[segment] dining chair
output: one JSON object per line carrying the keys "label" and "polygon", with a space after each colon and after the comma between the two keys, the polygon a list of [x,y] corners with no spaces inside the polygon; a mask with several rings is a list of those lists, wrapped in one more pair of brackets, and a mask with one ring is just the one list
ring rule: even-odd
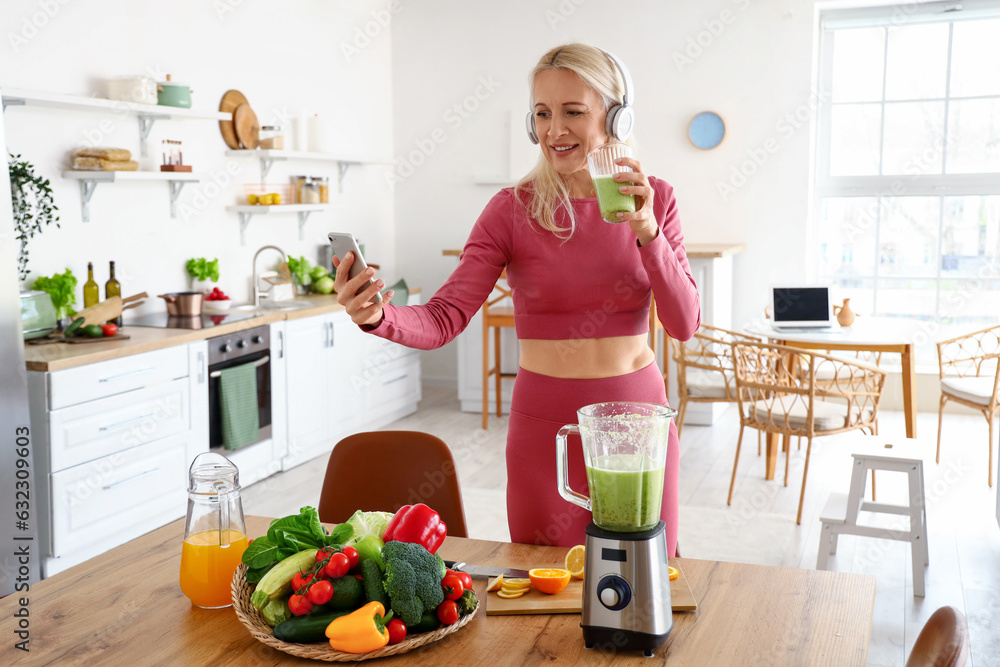
{"label": "dining chair", "polygon": [[415,431],[376,431],[355,433],[340,440],[331,452],[318,506],[320,521],[338,524],[348,519],[357,510],[394,512],[404,505],[423,503],[435,510],[447,525],[449,535],[468,537],[464,508],[454,459],[448,445],[432,434]]}
{"label": "dining chair", "polygon": [[966,619],[961,611],[951,606],[945,606],[936,610],[922,628],[906,662],[906,667],[961,667],[966,664],[969,652],[969,640]]}
{"label": "dining chair", "polygon": [[943,341],[937,343],[941,392],[937,441],[936,462],[940,459],[941,436],[944,406],[949,400],[980,411],[989,423],[989,439],[988,484],[992,487],[994,420],[1000,409],[1000,363],[1000,324],[989,328]]}
{"label": "dining chair", "polygon": [[[796,520],[797,525],[801,520],[813,438],[859,429],[872,431],[886,375],[885,371],[862,362],[839,358],[813,351],[759,342],[737,342],[732,344],[733,366],[740,417],[740,428],[727,504],[731,505],[744,429],[749,427],[770,435],[782,435],[786,452],[784,486],[788,486],[790,450],[789,443],[792,436],[804,436],[807,440],[805,464]],[[827,385],[817,384],[816,377],[829,372],[834,379]]]}
{"label": "dining chair", "polygon": [[699,403],[737,402],[733,371],[732,345],[737,342],[761,342],[760,338],[734,332],[718,327],[703,324],[689,341],[670,340],[677,372],[678,400],[677,432],[680,436],[689,402]]}
{"label": "dining chair", "polygon": [[[501,382],[503,377],[515,377],[517,373],[504,373],[501,369],[501,328],[515,328],[513,306],[496,304],[511,298],[511,290],[506,284],[506,274],[504,269],[489,298],[482,305],[482,329],[483,333],[482,374],[483,389],[482,402],[482,426],[484,430],[488,429],[489,404],[489,378],[495,377],[496,416],[501,417],[501,405],[502,401]],[[494,365],[491,369],[489,365],[490,332],[493,332]]]}

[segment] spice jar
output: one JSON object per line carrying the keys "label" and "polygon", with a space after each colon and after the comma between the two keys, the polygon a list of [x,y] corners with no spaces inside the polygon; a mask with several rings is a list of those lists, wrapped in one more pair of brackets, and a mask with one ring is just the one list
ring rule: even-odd
{"label": "spice jar", "polygon": [[325,176],[320,176],[318,177],[312,177],[312,179],[317,185],[319,193],[319,203],[329,203],[329,178]]}
{"label": "spice jar", "polygon": [[259,148],[266,149],[280,150],[284,149],[284,135],[282,126],[278,125],[265,125],[260,127],[259,134]]}
{"label": "spice jar", "polygon": [[306,177],[302,185],[302,194],[301,203],[306,204],[316,204],[320,203],[320,193],[319,186],[313,178],[309,177]]}
{"label": "spice jar", "polygon": [[303,175],[296,175],[290,177],[294,190],[294,203],[300,204],[303,203],[303,186],[308,177]]}

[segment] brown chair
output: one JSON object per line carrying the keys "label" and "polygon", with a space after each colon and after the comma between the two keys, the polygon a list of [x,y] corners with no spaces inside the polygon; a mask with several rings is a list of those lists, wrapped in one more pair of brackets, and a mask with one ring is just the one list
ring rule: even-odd
{"label": "brown chair", "polygon": [[[744,428],[752,427],[771,436],[782,435],[786,451],[784,485],[788,485],[790,450],[789,443],[791,435],[807,437],[806,457],[796,523],[800,525],[813,438],[859,429],[873,430],[886,372],[876,367],[811,351],[786,346],[737,341],[733,346],[733,365],[740,416],[740,430],[727,504],[731,504]],[[814,379],[828,373],[833,379],[828,385],[820,386]]]}
{"label": "brown chair", "polygon": [[[488,420],[489,378],[495,376],[496,414],[500,418],[502,401],[501,382],[502,377],[515,377],[517,373],[502,373],[501,368],[501,328],[514,328],[514,307],[495,305],[500,302],[511,298],[511,291],[506,284],[506,274],[504,269],[492,293],[482,307],[483,353],[482,363],[483,389],[482,428],[488,430]],[[493,331],[494,345],[494,367],[489,367],[489,341],[491,329]]]}
{"label": "brown chair", "polygon": [[319,516],[322,522],[337,523],[345,521],[357,510],[394,512],[404,505],[423,503],[435,510],[447,524],[449,536],[468,537],[460,487],[453,457],[446,443],[431,434],[413,431],[378,431],[357,433],[346,437],[336,444],[330,456],[318,507]]}
{"label": "brown chair", "polygon": [[950,400],[980,411],[989,423],[989,441],[988,484],[992,487],[994,426],[994,420],[1000,409],[1000,363],[1000,325],[937,343],[941,392],[937,444],[936,462],[939,462],[943,413],[946,402]]}
{"label": "brown chair", "polygon": [[679,436],[683,426],[688,403],[737,402],[732,365],[732,344],[738,342],[762,342],[759,338],[749,336],[708,325],[703,323],[690,341],[670,340],[677,372],[678,393],[679,399],[678,405],[677,430]]}
{"label": "brown chair", "polygon": [[968,629],[965,618],[961,611],[951,606],[944,606],[934,612],[923,627],[910,653],[905,667],[963,667],[967,662],[969,651]]}

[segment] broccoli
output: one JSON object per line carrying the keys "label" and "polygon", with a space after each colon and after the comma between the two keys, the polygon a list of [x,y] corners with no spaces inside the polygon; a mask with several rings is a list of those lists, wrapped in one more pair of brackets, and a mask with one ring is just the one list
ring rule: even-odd
{"label": "broccoli", "polygon": [[386,543],[382,550],[382,555],[385,566],[384,588],[391,601],[391,609],[408,625],[418,623],[423,612],[435,609],[444,600],[438,560],[421,545],[396,541],[391,541]]}
{"label": "broccoli", "polygon": [[458,610],[460,616],[464,617],[473,612],[478,607],[478,599],[473,590],[471,589],[466,589],[461,597],[456,602]]}
{"label": "broccoli", "polygon": [[366,597],[369,602],[376,601],[381,602],[384,606],[388,607],[389,603],[383,583],[381,570],[376,561],[373,559],[366,559],[361,561],[362,581]]}

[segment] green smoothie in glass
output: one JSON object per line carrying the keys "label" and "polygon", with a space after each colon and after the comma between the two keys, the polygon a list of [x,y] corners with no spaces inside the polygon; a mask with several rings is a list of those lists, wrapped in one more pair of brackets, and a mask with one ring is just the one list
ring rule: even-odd
{"label": "green smoothie in glass", "polygon": [[664,467],[642,470],[643,462],[637,455],[611,455],[599,457],[586,467],[594,523],[604,529],[617,532],[633,532],[650,529],[659,522],[664,480]]}
{"label": "green smoothie in glass", "polygon": [[594,188],[600,211],[601,216],[606,222],[619,223],[624,221],[617,217],[618,212],[635,212],[635,199],[633,195],[622,194],[618,189],[622,186],[632,186],[632,182],[615,182],[611,176],[601,176],[593,179]]}

